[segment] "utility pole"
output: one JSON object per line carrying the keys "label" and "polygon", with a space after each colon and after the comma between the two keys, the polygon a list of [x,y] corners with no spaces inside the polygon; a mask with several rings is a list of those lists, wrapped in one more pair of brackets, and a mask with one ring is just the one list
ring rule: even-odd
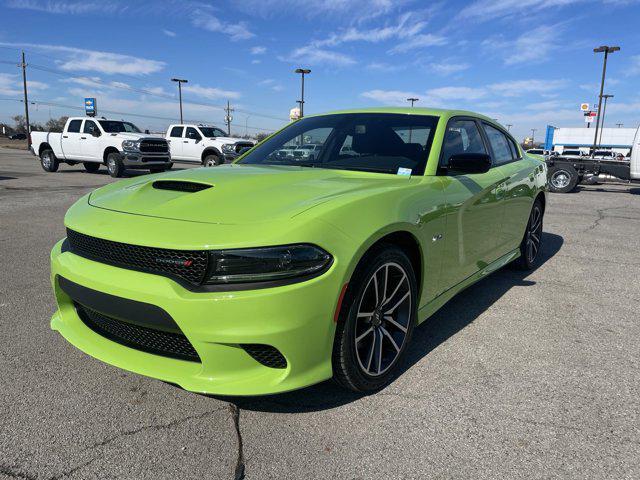
{"label": "utility pole", "polygon": [[412,98],[407,98],[407,101],[410,102],[411,102],[411,106],[413,109],[414,103],[415,102],[419,101],[419,98],[415,98],[411,97]]}
{"label": "utility pole", "polygon": [[230,114],[235,110],[230,107],[230,103],[231,102],[227,101],[227,107],[223,110],[225,110],[225,121],[227,125],[227,132],[230,137],[231,135],[231,123],[234,117]]}
{"label": "utility pole", "polygon": [[592,158],[597,146],[599,125],[600,123],[600,118],[602,103],[607,61],[609,53],[612,53],[621,49],[617,46],[601,46],[592,50],[595,53],[599,53],[604,52],[604,57],[603,66],[600,89],[599,98],[598,110],[596,120],[596,124],[593,144],[592,149]]}
{"label": "utility pole", "polygon": [[507,124],[504,126],[506,126],[508,131],[510,131],[510,128],[514,125],[512,124]]}
{"label": "utility pole", "polygon": [[531,128],[532,134],[532,138],[531,136],[532,143],[532,147],[536,146],[535,145],[535,132],[538,130],[534,128],[532,130]]}
{"label": "utility pole", "polygon": [[301,98],[298,102],[300,105],[300,118],[303,118],[304,114],[304,78],[306,74],[310,74],[312,70],[308,69],[299,68],[295,70],[295,73],[301,74]]}
{"label": "utility pole", "polygon": [[26,127],[27,145],[28,149],[32,148],[31,147],[30,124],[29,116],[28,99],[27,85],[26,74],[26,68],[25,55],[23,50],[22,53],[22,61],[20,65],[22,69],[23,83],[24,94],[25,114]]}
{"label": "utility pole", "polygon": [[188,80],[184,79],[174,78],[171,79],[172,82],[177,82],[178,84],[179,96],[180,119],[180,123],[184,123],[183,120],[183,115],[182,98],[181,87],[182,83],[188,83]]}
{"label": "utility pole", "polygon": [[623,123],[616,123],[617,128],[619,128],[623,127]]}
{"label": "utility pole", "polygon": [[602,114],[602,122],[598,144],[600,145],[602,142],[602,135],[604,128],[605,116],[606,112],[607,100],[614,97],[614,95],[606,94],[601,97],[604,98],[604,104]]}

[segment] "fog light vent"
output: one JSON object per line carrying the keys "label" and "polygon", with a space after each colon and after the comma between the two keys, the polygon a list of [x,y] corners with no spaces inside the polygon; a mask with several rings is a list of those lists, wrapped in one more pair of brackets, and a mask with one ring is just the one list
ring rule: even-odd
{"label": "fog light vent", "polygon": [[275,348],[269,345],[257,344],[243,344],[241,346],[250,356],[263,365],[272,368],[282,369],[287,367],[287,362],[284,356]]}

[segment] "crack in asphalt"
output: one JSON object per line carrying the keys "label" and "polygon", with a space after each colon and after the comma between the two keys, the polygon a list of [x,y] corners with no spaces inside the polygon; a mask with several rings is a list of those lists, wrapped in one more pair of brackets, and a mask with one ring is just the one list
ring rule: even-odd
{"label": "crack in asphalt", "polygon": [[169,422],[165,424],[154,424],[142,426],[132,430],[121,432],[116,435],[109,437],[86,448],[83,451],[91,450],[105,446],[123,437],[130,436],[146,430],[158,430],[169,429],[188,421],[197,419],[201,419],[214,413],[222,410],[222,408],[218,408],[213,410],[208,411],[198,414],[180,418]]}
{"label": "crack in asphalt", "polygon": [[234,475],[234,480],[241,480],[245,478],[245,462],[243,450],[243,440],[240,428],[240,408],[236,405],[230,402],[229,402],[228,406],[230,414],[231,414],[235,429],[238,447],[237,460]]}
{"label": "crack in asphalt", "polygon": [[605,213],[606,212],[612,210],[622,209],[627,208],[624,206],[620,206],[616,207],[611,207],[600,209],[596,209],[596,212],[598,216],[591,225],[584,230],[584,232],[586,232],[594,229],[599,226],[602,221],[606,218]]}
{"label": "crack in asphalt", "polygon": [[11,478],[27,480],[36,480],[37,477],[22,471],[16,469],[20,467],[1,464],[0,467],[0,474],[6,475]]}

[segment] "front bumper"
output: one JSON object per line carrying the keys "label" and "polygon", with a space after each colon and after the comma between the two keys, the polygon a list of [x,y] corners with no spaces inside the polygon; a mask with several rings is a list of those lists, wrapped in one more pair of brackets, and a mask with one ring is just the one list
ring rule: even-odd
{"label": "front bumper", "polygon": [[[332,376],[331,357],[335,327],[333,316],[342,280],[335,263],[325,274],[305,282],[285,286],[246,291],[205,293],[188,291],[169,278],[115,267],[92,261],[61,249],[62,241],[55,245],[51,253],[51,278],[58,308],[51,320],[51,327],[82,351],[105,362],[121,368],[176,384],[190,391],[226,395],[256,395],[288,391],[320,382]],[[71,298],[60,286],[60,277],[98,292],[155,306],[168,313],[196,350],[201,362],[188,361],[145,352],[108,339],[88,327],[79,316]],[[274,346],[287,360],[286,368],[270,368],[258,362],[242,348],[241,344],[258,344]]]}
{"label": "front bumper", "polygon": [[124,151],[121,155],[123,164],[128,168],[140,168],[142,169],[154,166],[161,166],[166,165],[171,162],[171,158],[170,153],[148,153],[136,151]]}

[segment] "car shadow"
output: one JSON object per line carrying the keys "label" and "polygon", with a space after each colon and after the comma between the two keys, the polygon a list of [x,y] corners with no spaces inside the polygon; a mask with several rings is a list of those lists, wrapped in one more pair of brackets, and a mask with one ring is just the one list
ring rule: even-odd
{"label": "car shadow", "polygon": [[631,186],[626,183],[611,183],[612,186],[631,187],[627,189],[623,189],[607,188],[607,186],[603,184],[594,184],[578,185],[574,191],[576,192],[599,193],[599,192],[614,193],[619,193],[635,195],[640,195],[640,188]]}
{"label": "car shadow", "polygon": [[[62,169],[55,172],[58,174],[82,174],[102,176],[108,176],[109,174],[107,170],[103,168],[95,172],[88,172],[84,168],[80,169]],[[121,178],[127,178],[141,176],[151,173],[147,170],[137,170],[127,169]],[[174,172],[184,170],[187,168],[173,167],[169,172]]]}
{"label": "car shadow", "polygon": [[[395,376],[394,381],[441,344],[469,325],[513,287],[536,285],[533,281],[527,279],[532,271],[520,271],[506,267],[496,272],[458,294],[425,322],[415,329],[405,357]],[[214,398],[235,403],[240,409],[279,413],[288,413],[311,412],[335,408],[361,398],[365,395],[347,391],[330,380],[325,382],[293,392],[257,397],[236,397],[211,395]],[[544,232],[540,261],[536,269],[554,257],[562,247],[564,241],[562,236]]]}

